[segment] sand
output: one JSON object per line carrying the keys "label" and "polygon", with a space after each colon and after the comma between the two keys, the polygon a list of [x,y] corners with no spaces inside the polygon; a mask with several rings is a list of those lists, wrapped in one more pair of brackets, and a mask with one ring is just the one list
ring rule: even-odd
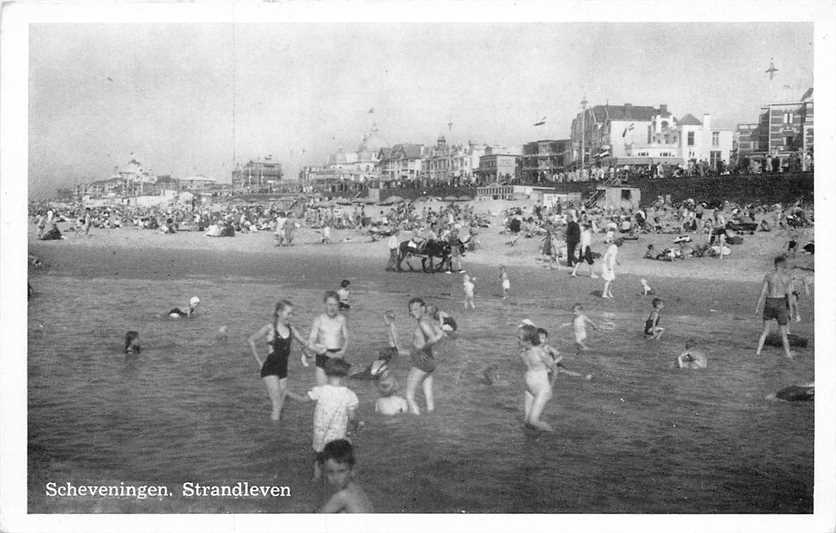
{"label": "sand", "polygon": [[[88,237],[67,231],[61,241],[36,241],[35,225],[30,225],[29,243],[38,242],[37,248],[85,247],[124,248],[216,251],[226,254],[280,254],[284,258],[305,257],[380,258],[382,269],[388,258],[386,238],[373,243],[368,235],[355,230],[332,230],[332,244],[321,245],[319,232],[305,227],[297,231],[293,247],[275,247],[272,232],[240,233],[231,238],[210,238],[199,232],[183,232],[167,235],[151,230],[143,230],[132,227],[109,230],[93,229]],[[626,241],[619,251],[618,274],[631,274],[651,280],[661,277],[758,282],[771,267],[773,258],[785,250],[788,235],[784,230],[745,236],[743,244],[731,246],[732,255],[723,259],[706,257],[670,262],[642,259],[648,244],[653,244],[657,250],[672,246],[675,235],[647,234],[634,241]],[[481,228],[477,237],[480,247],[474,252],[466,253],[463,263],[466,269],[469,264],[493,267],[501,265],[516,268],[547,268],[538,252],[543,237],[519,238],[514,246],[507,245],[512,236],[501,231],[501,212],[510,202],[475,202],[475,212],[493,213],[491,228]],[[813,269],[813,256],[800,254],[790,263]],[[604,253],[603,234],[596,234],[593,240],[593,251]],[[569,268],[560,265],[555,271],[557,275],[568,274]],[[705,235],[693,234],[695,244],[704,241]],[[588,275],[588,267],[582,266],[578,275]],[[596,272],[600,272],[600,265],[595,265]]]}

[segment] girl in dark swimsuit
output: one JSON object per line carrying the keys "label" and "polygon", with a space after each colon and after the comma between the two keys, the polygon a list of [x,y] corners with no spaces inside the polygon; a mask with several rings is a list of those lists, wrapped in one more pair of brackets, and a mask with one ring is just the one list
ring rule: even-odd
{"label": "girl in dark swimsuit", "polygon": [[[273,316],[273,322],[266,325],[248,339],[253,355],[261,368],[260,374],[266,386],[272,405],[271,421],[279,421],[287,388],[288,361],[291,347],[291,338],[295,338],[298,342],[307,347],[307,342],[289,322],[293,308],[292,304],[285,299],[276,304]],[[262,361],[258,354],[255,342],[265,337],[271,349],[266,359]]]}

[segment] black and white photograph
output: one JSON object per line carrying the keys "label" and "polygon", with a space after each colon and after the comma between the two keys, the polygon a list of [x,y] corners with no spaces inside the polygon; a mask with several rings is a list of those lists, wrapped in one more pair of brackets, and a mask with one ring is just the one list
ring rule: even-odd
{"label": "black and white photograph", "polygon": [[[3,495],[0,529],[11,532],[85,530],[84,516],[99,515],[89,526],[128,530],[155,514],[164,530],[248,530],[246,518],[275,529],[341,530],[342,521],[284,522],[284,515],[371,513],[364,530],[419,527],[405,515],[439,515],[450,529],[539,527],[621,531],[663,514],[663,529],[778,531],[763,515],[787,517],[790,531],[834,530],[833,344],[832,237],[827,234],[834,168],[834,4],[825,2],[693,6],[570,4],[464,2],[446,9],[439,3],[290,3],[223,8],[199,3],[62,7],[4,3],[2,278]],[[823,275],[816,278],[815,237],[824,238]],[[217,515],[215,525],[198,526],[200,515]]]}

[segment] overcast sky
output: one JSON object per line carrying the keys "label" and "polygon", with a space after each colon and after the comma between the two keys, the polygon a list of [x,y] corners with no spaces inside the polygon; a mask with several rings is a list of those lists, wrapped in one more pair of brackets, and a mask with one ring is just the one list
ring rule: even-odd
{"label": "overcast sky", "polygon": [[[798,97],[813,81],[813,24],[783,22],[756,24],[435,24],[149,25],[55,24],[30,26],[29,159],[30,197],[52,195],[57,187],[109,177],[114,166],[126,164],[132,153],[155,172],[180,177],[199,173],[228,183],[234,162],[271,154],[285,165],[286,175],[295,177],[302,165],[320,165],[340,146],[352,151],[374,121],[386,143],[412,142],[430,144],[441,133],[454,142],[474,141],[510,145],[546,138],[568,138],[570,123],[584,94],[591,104],[667,105],[674,115],[712,113],[714,126],[733,128],[739,122],[755,122],[760,105],[777,98]],[[771,85],[766,70],[772,57],[778,71]],[[546,126],[532,127],[543,115],[547,117]]]}

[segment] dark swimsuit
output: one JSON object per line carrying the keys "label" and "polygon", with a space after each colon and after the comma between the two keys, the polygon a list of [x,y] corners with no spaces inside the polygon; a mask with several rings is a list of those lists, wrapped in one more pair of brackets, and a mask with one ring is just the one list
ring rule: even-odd
{"label": "dark swimsuit", "polygon": [[325,354],[316,354],[315,361],[315,366],[324,369],[327,361],[332,358],[327,354],[335,353],[339,352],[339,349],[327,349]]}
{"label": "dark swimsuit", "polygon": [[269,375],[275,375],[282,379],[286,378],[288,374],[288,360],[290,352],[292,333],[291,331],[287,338],[282,338],[274,326],[273,339],[271,343],[272,349],[261,369],[261,378],[265,377]]}
{"label": "dark swimsuit", "polygon": [[177,315],[181,317],[185,317],[188,316],[188,313],[183,311],[179,308],[175,308],[168,312],[168,316],[175,315]]}
{"label": "dark swimsuit", "polygon": [[436,367],[436,362],[432,353],[431,345],[427,344],[422,349],[413,349],[410,355],[412,366],[426,373],[430,373],[434,371]]}
{"label": "dark swimsuit", "polygon": [[661,316],[657,314],[655,322],[652,317],[652,314],[646,321],[644,331],[644,335],[654,335],[654,328],[657,327]]}

